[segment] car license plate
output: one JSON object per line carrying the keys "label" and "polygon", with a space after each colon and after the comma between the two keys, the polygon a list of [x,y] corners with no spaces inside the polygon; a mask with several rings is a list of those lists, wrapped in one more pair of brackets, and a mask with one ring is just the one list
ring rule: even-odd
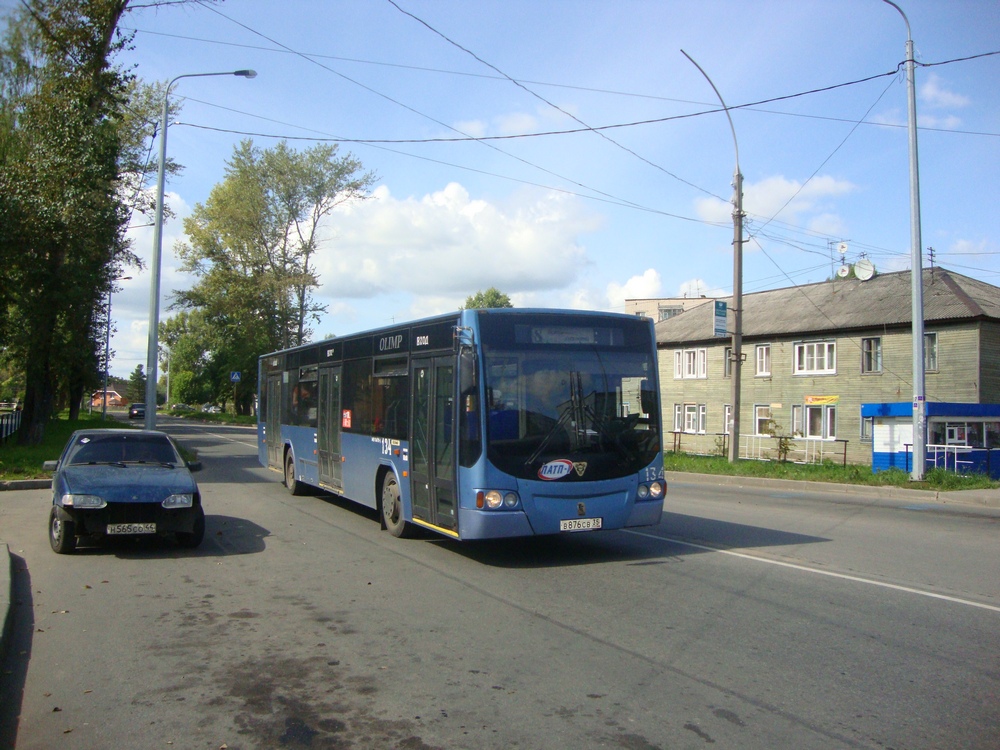
{"label": "car license plate", "polygon": [[156,534],[156,523],[114,523],[107,525],[106,533],[110,535],[131,534]]}
{"label": "car license plate", "polygon": [[581,518],[560,520],[560,531],[574,532],[575,531],[585,531],[601,529],[602,527],[603,519],[599,517],[594,518]]}

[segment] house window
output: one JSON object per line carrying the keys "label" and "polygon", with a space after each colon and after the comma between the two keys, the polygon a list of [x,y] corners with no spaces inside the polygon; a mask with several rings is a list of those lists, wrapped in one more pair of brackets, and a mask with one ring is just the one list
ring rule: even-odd
{"label": "house window", "polygon": [[795,344],[794,375],[836,374],[836,342],[806,342]]}
{"label": "house window", "polygon": [[925,371],[938,371],[938,337],[936,332],[934,333],[924,333],[924,365]]}
{"label": "house window", "polygon": [[791,426],[791,434],[794,436],[800,436],[804,434],[803,425],[803,411],[804,407],[801,405],[793,405],[791,412],[792,423]]}
{"label": "house window", "polygon": [[861,424],[860,441],[871,443],[873,439],[874,417],[861,417]]}
{"label": "house window", "polygon": [[836,435],[836,405],[805,405],[805,437],[815,439],[834,439]]}
{"label": "house window", "polygon": [[771,372],[770,351],[770,344],[756,345],[756,359],[755,376],[770,376]]}
{"label": "house window", "polygon": [[770,433],[772,422],[771,407],[768,405],[755,405],[754,409],[755,423],[755,435],[769,435]]}
{"label": "house window", "polygon": [[731,404],[724,404],[724,433],[728,435],[732,433],[732,423],[733,419],[732,406]]}
{"label": "house window", "polygon": [[683,431],[687,433],[705,433],[707,424],[707,405],[703,404],[683,404]]}
{"label": "house window", "polygon": [[674,404],[673,431],[677,432],[683,429],[683,404]]}
{"label": "house window", "polygon": [[674,379],[702,379],[707,377],[707,348],[679,350],[674,351]]}
{"label": "house window", "polygon": [[880,337],[873,337],[871,338],[862,338],[862,373],[882,373],[882,350]]}
{"label": "house window", "polygon": [[724,378],[732,378],[733,354],[732,356],[733,351],[731,347],[724,347]]}

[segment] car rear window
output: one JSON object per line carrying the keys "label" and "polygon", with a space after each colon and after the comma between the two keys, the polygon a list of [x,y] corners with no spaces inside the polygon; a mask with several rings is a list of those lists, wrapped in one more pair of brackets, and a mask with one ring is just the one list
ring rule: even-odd
{"label": "car rear window", "polygon": [[177,464],[181,461],[167,438],[163,436],[135,435],[121,435],[83,435],[78,438],[69,454],[67,462],[72,465],[94,463],[124,462],[166,463]]}

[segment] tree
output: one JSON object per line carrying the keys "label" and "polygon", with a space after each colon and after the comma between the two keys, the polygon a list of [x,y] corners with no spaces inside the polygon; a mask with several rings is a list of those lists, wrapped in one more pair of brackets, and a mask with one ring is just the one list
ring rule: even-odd
{"label": "tree", "polygon": [[465,302],[464,309],[483,309],[514,308],[508,295],[491,286],[485,292],[481,290],[475,294],[468,297]]}
{"label": "tree", "polygon": [[[144,370],[143,365],[139,364],[131,374],[128,383],[126,391],[126,396],[130,402],[143,402],[145,398],[146,386],[147,379]],[[153,409],[156,405],[147,405],[147,408]]]}
{"label": "tree", "polygon": [[119,34],[118,25],[132,0],[22,0],[20,8],[8,16],[8,25],[0,44],[0,265],[6,273],[0,293],[0,344],[24,367],[24,422],[18,438],[23,443],[40,442],[48,418],[58,406],[68,405],[75,417],[85,391],[98,384],[108,313],[105,301],[110,288],[126,267],[139,265],[125,236],[131,212],[150,208],[138,199],[138,189],[150,179],[148,140],[153,137],[162,87],[142,85],[112,63],[115,55],[130,43],[130,36]]}
{"label": "tree", "polygon": [[365,199],[375,177],[362,171],[362,164],[352,156],[338,156],[337,146],[319,145],[302,152],[292,151],[284,142],[271,149],[260,149],[247,139],[235,148],[222,182],[214,187],[205,204],[198,204],[184,226],[191,243],[177,247],[186,269],[200,278],[194,288],[178,293],[171,307],[200,314],[198,325],[206,328],[198,333],[208,353],[201,365],[211,382],[213,399],[223,400],[233,392],[229,377],[231,371],[244,372],[238,412],[248,413],[256,385],[256,360],[261,353],[304,343],[311,334],[310,324],[324,308],[316,304],[311,293],[319,284],[313,261],[318,244],[316,232],[335,207],[347,201]]}

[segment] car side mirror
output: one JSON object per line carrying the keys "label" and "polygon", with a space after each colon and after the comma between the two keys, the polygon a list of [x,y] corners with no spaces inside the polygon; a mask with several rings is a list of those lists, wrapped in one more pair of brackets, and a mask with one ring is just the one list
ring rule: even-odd
{"label": "car side mirror", "polygon": [[202,464],[200,460],[195,461],[190,461],[186,463],[188,470],[192,472],[202,471]]}
{"label": "car side mirror", "polygon": [[58,465],[58,460],[49,460],[43,462],[42,467],[42,471],[52,472],[56,472]]}

